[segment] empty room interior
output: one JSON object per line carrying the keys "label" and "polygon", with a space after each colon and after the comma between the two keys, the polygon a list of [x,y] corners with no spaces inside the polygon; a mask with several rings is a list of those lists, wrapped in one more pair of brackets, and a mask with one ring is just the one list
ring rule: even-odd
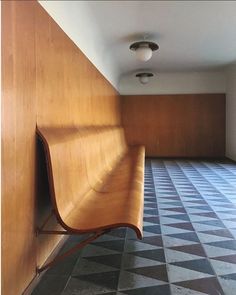
{"label": "empty room interior", "polygon": [[2,91],[1,114],[1,168],[2,180],[1,219],[2,259],[2,295],[213,295],[236,295],[236,1],[31,1],[1,1],[1,85]]}

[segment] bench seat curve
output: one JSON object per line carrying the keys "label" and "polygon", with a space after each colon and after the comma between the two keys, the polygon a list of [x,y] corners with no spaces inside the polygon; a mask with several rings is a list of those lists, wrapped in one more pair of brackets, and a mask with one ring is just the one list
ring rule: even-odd
{"label": "bench seat curve", "polygon": [[144,168],[145,150],[143,146],[128,146],[125,139],[123,127],[117,126],[102,126],[100,127],[37,127],[37,133],[43,144],[46,156],[49,182],[51,198],[56,215],[59,222],[68,232],[75,233],[86,233],[93,232],[120,227],[131,227],[136,233],[138,238],[142,239],[144,187]]}

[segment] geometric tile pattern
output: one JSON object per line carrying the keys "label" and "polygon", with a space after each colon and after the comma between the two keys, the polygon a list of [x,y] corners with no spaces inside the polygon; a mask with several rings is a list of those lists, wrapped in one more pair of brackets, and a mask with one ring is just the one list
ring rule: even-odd
{"label": "geometric tile pattern", "polygon": [[[114,230],[101,237],[80,251],[67,258],[56,266],[48,270],[35,290],[32,295],[48,294],[53,295],[99,294],[115,295],[200,295],[209,294],[214,295],[221,294],[232,295],[236,294],[236,165],[230,162],[175,160],[146,160],[145,179],[144,236],[143,240],[137,240],[133,230],[124,228]],[[78,241],[81,237],[71,237],[66,243],[64,247],[69,247]]]}

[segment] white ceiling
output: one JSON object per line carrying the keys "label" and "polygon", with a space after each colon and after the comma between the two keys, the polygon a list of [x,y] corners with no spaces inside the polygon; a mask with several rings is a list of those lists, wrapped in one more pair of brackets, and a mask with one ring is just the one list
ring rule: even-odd
{"label": "white ceiling", "polygon": [[[63,19],[59,24],[72,39],[82,50],[97,67],[101,66],[101,70],[113,84],[117,85],[119,79],[124,75],[131,74],[139,69],[152,69],[156,73],[196,71],[214,71],[236,61],[236,1],[42,1],[41,3],[56,20]],[[160,48],[158,51],[154,52],[153,57],[150,61],[143,63],[136,60],[134,54],[128,49],[131,43],[142,39],[144,34],[149,34],[149,39],[158,43]],[[77,40],[86,30],[87,49]],[[89,22],[87,17],[86,26],[79,22],[82,12],[85,18],[89,13]],[[94,29],[96,35],[92,36],[91,31],[87,32],[88,26]],[[55,10],[61,5],[60,19]],[[109,70],[103,69],[104,65],[111,68]],[[82,10],[86,6],[86,16]],[[65,19],[71,24],[65,25]],[[97,60],[93,59],[93,55],[97,55]]]}

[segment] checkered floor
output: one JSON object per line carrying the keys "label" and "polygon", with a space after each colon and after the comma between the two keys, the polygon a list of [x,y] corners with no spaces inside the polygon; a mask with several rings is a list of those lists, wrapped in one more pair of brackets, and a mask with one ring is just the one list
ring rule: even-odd
{"label": "checkered floor", "polygon": [[[33,295],[90,295],[94,294],[119,295],[125,294],[136,295],[200,295],[209,294],[216,295],[221,294],[236,295],[236,164],[220,162],[214,162],[178,160],[146,160],[145,183],[144,237],[142,241],[136,239],[134,232],[129,229],[121,229],[115,230],[100,238],[77,253],[71,256],[47,272],[33,293]],[[71,237],[64,247],[64,250],[77,242],[78,237]]]}

